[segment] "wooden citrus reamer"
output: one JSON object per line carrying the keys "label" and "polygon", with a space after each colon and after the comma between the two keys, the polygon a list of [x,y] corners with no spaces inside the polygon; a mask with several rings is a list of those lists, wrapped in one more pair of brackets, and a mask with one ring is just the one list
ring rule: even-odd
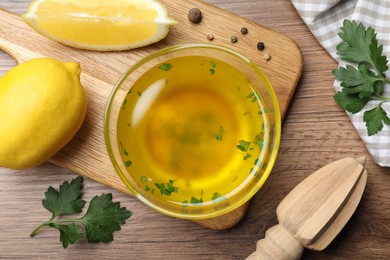
{"label": "wooden citrus reamer", "polygon": [[305,179],[292,190],[282,201],[278,206],[276,212],[279,224],[266,231],[265,238],[257,241],[256,251],[247,258],[248,260],[263,259],[285,259],[291,260],[300,258],[305,248],[318,251],[325,249],[341,230],[353,214],[358,205],[364,190],[367,179],[367,172],[364,167],[365,157],[356,159],[350,158],[345,158],[331,163],[323,167]]}

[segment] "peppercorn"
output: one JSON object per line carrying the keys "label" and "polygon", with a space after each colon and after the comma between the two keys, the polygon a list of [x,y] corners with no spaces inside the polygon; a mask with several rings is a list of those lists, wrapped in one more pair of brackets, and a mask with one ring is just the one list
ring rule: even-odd
{"label": "peppercorn", "polygon": [[236,43],[238,40],[239,39],[235,36],[231,36],[231,43]]}
{"label": "peppercorn", "polygon": [[246,34],[248,33],[248,29],[246,27],[242,27],[241,29],[241,33],[245,35]]}
{"label": "peppercorn", "polygon": [[269,61],[271,58],[270,54],[266,53],[265,55],[264,53],[264,59],[265,61]]}
{"label": "peppercorn", "polygon": [[213,34],[208,34],[207,37],[208,40],[211,41],[215,38],[214,37]]}
{"label": "peppercorn", "polygon": [[257,49],[261,51],[264,50],[265,46],[263,42],[258,42],[257,45]]}
{"label": "peppercorn", "polygon": [[193,9],[190,9],[188,13],[188,17],[189,21],[195,24],[197,24],[201,22],[202,18],[202,13],[200,9],[196,8],[191,8]]}

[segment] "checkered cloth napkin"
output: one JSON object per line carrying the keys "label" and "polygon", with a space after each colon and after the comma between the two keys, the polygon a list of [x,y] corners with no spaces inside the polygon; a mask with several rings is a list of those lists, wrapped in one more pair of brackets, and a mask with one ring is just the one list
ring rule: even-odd
{"label": "checkered cloth napkin", "polygon": [[[336,47],[342,40],[337,36],[342,26],[344,19],[353,20],[359,23],[363,23],[367,29],[368,25],[374,28],[377,34],[378,43],[383,45],[383,54],[390,58],[390,0],[291,0],[301,17],[318,41],[339,64],[341,66],[345,66],[345,62],[341,61],[336,53]],[[377,101],[371,101],[366,104],[363,110],[355,114],[347,113],[350,119],[366,146],[373,159],[381,166],[390,166],[390,126],[385,125],[380,132],[372,136],[368,136],[363,116],[364,111],[372,109],[378,104]],[[382,103],[382,107],[390,117],[390,102]],[[384,90],[383,95],[390,96],[390,85],[386,85]],[[341,90],[340,83],[336,80],[333,85],[336,92]],[[386,76],[390,76],[389,70]]]}

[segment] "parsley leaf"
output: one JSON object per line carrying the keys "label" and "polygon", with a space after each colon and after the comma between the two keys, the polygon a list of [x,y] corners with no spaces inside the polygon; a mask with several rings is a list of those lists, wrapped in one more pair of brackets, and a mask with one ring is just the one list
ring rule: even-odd
{"label": "parsley leaf", "polygon": [[210,71],[211,75],[214,75],[216,71],[215,70],[216,66],[217,66],[216,62],[212,61],[211,62],[211,69],[209,69],[209,73]]}
{"label": "parsley leaf", "polygon": [[381,106],[383,102],[390,101],[389,97],[382,96],[385,84],[390,82],[386,77],[385,73],[388,69],[387,65],[388,61],[387,57],[383,55],[383,46],[378,44],[375,31],[372,27],[365,28],[363,24],[355,21],[344,20],[343,25],[339,34],[342,41],[337,47],[337,53],[342,60],[356,64],[356,66],[348,65],[333,70],[333,74],[337,80],[341,82],[342,91],[335,94],[334,99],[340,107],[352,113],[356,113],[362,110],[368,101],[380,101],[377,107],[364,113],[363,118],[366,124],[368,136],[376,134],[383,128],[383,123],[388,124],[389,120],[386,113]]}
{"label": "parsley leaf", "polygon": [[172,67],[173,66],[169,63],[164,63],[158,67],[160,68],[158,69],[164,70],[162,71],[167,71],[171,69]]}
{"label": "parsley leaf", "polygon": [[370,63],[371,60],[370,47],[373,37],[375,37],[375,33],[374,29],[370,27],[366,30],[362,23],[357,24],[357,22],[355,21],[344,20],[343,25],[341,28],[342,32],[337,35],[344,41],[337,46],[337,52],[341,59],[351,62],[357,63],[361,62],[365,62]]}
{"label": "parsley leaf", "polygon": [[223,135],[224,130],[222,126],[220,127],[218,132],[213,134],[213,135],[217,141],[222,141]]}
{"label": "parsley leaf", "polygon": [[217,192],[214,192],[212,195],[212,200],[215,200],[222,197],[223,195]]}
{"label": "parsley leaf", "polygon": [[52,218],[53,219],[61,215],[78,213],[80,213],[86,202],[84,200],[80,199],[81,195],[81,190],[83,178],[79,176],[73,180],[72,180],[70,184],[66,181],[59,187],[59,192],[50,186],[45,194],[46,199],[42,200],[42,205],[48,210],[53,213]]}
{"label": "parsley leaf", "polygon": [[242,151],[245,152],[247,152],[249,148],[250,144],[251,143],[244,140],[239,140],[239,145],[237,145],[237,148]]}
{"label": "parsley leaf", "polygon": [[339,104],[340,107],[352,113],[356,113],[362,110],[366,103],[370,100],[369,98],[361,99],[360,99],[358,95],[355,95],[347,94],[344,92],[338,92],[334,97],[335,101]]}
{"label": "parsley leaf", "polygon": [[132,165],[132,161],[128,160],[129,161],[125,161],[124,164],[126,167],[130,167]]}
{"label": "parsley leaf", "polygon": [[195,197],[192,196],[191,199],[190,203],[193,204],[198,204],[203,203],[203,202],[202,198],[199,198],[199,199]]}
{"label": "parsley leaf", "polygon": [[346,65],[346,68],[341,67],[333,71],[333,73],[337,80],[342,81],[340,86],[344,87],[342,91],[347,94],[359,94],[359,98],[365,98],[369,97],[374,94],[375,90],[375,82],[383,80],[378,77],[372,72],[368,69],[367,64],[359,64],[358,69],[350,65]]}
{"label": "parsley leaf", "polygon": [[168,196],[172,194],[173,193],[177,193],[178,191],[178,187],[173,186],[174,182],[173,180],[169,180],[169,182],[168,183],[164,183],[158,184],[160,183],[154,183],[156,187],[160,190],[161,194],[162,195],[166,195]]}
{"label": "parsley leaf", "polygon": [[60,241],[62,242],[63,248],[67,248],[69,244],[73,244],[77,241],[83,237],[84,233],[82,229],[78,226],[76,224],[60,225],[53,223],[52,223],[48,226],[58,229],[60,232]]}
{"label": "parsley leaf", "polygon": [[383,126],[383,122],[388,125],[390,125],[390,120],[383,108],[378,105],[378,106],[371,110],[366,111],[364,114],[363,118],[366,123],[366,126],[368,131],[368,135],[373,135],[382,130]]}
{"label": "parsley leaf", "polygon": [[255,142],[260,150],[262,150],[264,145],[264,141],[261,134],[257,134],[259,135],[256,135],[256,142]]}
{"label": "parsley leaf", "polygon": [[126,219],[127,219],[133,214],[124,207],[121,208],[119,202],[112,202],[112,194],[103,194],[100,196],[95,196],[91,201],[88,209],[86,214],[80,219],[80,223],[81,223],[85,226],[87,238],[88,242],[111,242],[113,239],[113,232],[121,229],[120,225],[124,224]]}
{"label": "parsley leaf", "polygon": [[250,158],[251,156],[251,154],[247,153],[244,157],[243,159],[246,160]]}
{"label": "parsley leaf", "polygon": [[60,187],[58,191],[50,186],[48,190],[45,194],[46,199],[42,201],[43,206],[53,214],[51,219],[43,223],[33,230],[30,236],[34,236],[39,230],[45,226],[56,228],[60,233],[60,240],[64,248],[67,248],[69,244],[73,244],[80,239],[84,237],[84,228],[88,242],[109,242],[113,240],[113,232],[119,230],[121,225],[133,214],[124,207],[120,207],[120,202],[112,202],[112,194],[103,194],[100,196],[95,196],[90,203],[86,214],[80,218],[59,218],[64,215],[78,213],[81,211],[86,202],[80,198],[83,179],[80,175],[69,183],[65,181]]}
{"label": "parsley leaf", "polygon": [[371,63],[375,69],[380,75],[381,77],[385,77],[385,75],[384,73],[388,70],[388,66],[387,65],[388,61],[386,56],[382,56],[383,49],[383,45],[378,45],[378,42],[376,38],[376,35],[373,36],[370,47],[371,56],[373,63]]}

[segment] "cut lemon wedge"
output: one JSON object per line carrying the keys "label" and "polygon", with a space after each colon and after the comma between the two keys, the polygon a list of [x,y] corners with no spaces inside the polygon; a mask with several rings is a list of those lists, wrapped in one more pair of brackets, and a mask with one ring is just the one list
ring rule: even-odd
{"label": "cut lemon wedge", "polygon": [[27,12],[22,17],[26,23],[39,33],[57,42],[78,48],[85,49],[103,51],[126,50],[145,46],[157,42],[165,37],[169,31],[169,26],[178,22],[169,17],[167,11],[163,5],[157,1],[153,0],[117,0],[113,1],[101,0],[37,0],[31,3]]}

